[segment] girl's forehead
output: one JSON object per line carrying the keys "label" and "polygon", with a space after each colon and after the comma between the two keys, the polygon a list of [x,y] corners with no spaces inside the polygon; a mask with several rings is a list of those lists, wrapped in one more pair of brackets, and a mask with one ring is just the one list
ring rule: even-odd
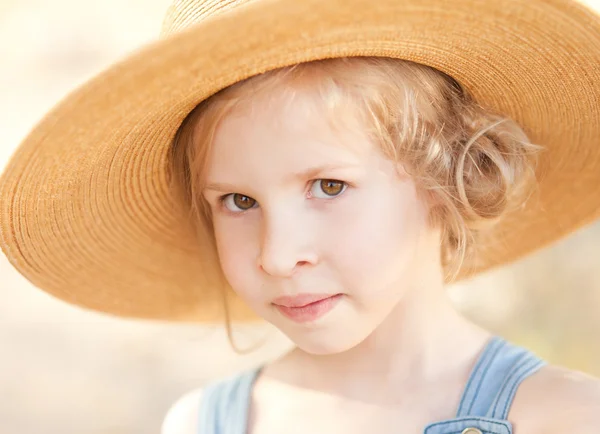
{"label": "girl's forehead", "polygon": [[365,122],[361,121],[357,108],[349,104],[335,104],[325,99],[315,91],[305,88],[277,87],[243,99],[225,115],[215,132],[213,147],[216,157],[239,152],[243,153],[267,151],[275,152],[280,151],[320,151],[326,154],[333,152],[337,155],[341,152],[362,153],[369,151],[371,143]]}
{"label": "girl's forehead", "polygon": [[309,174],[341,173],[340,170],[378,170],[383,163],[381,157],[363,130],[356,128],[356,121],[353,128],[335,128],[331,120],[331,113],[322,105],[305,95],[297,94],[292,98],[281,98],[278,105],[274,100],[254,100],[254,104],[232,112],[220,124],[215,135],[204,180],[208,184],[225,184],[244,185],[248,183],[257,188],[263,188],[274,183],[288,184],[291,179],[310,178]]}

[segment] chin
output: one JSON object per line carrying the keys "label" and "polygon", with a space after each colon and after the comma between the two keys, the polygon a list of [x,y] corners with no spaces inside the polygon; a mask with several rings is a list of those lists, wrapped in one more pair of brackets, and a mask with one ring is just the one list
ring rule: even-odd
{"label": "chin", "polygon": [[282,330],[291,341],[301,350],[309,354],[322,356],[342,353],[352,349],[361,343],[368,335],[366,333],[364,337],[358,336],[355,330],[328,330],[324,328],[317,328],[306,330]]}

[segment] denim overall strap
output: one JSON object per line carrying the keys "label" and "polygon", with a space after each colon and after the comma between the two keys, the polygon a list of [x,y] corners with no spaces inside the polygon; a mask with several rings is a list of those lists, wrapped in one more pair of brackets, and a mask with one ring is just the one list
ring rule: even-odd
{"label": "denim overall strap", "polygon": [[494,434],[513,434],[512,424],[506,419],[518,387],[524,380],[547,363],[526,349],[511,344],[496,335],[488,343],[480,355],[471,373],[462,396],[455,418],[432,423],[425,427],[424,434],[452,434],[471,433]]}
{"label": "denim overall strap", "polygon": [[478,361],[473,369],[463,394],[457,413],[457,417],[474,416],[483,416],[503,420],[507,418],[510,408],[518,387],[523,380],[543,366],[545,362],[531,352],[524,348],[510,344],[496,335],[490,341],[480,356]]}
{"label": "denim overall strap", "polygon": [[247,429],[249,405],[251,400],[252,387],[260,369],[253,369],[223,380],[210,384],[204,389],[200,406],[198,430],[198,434],[244,434]]}

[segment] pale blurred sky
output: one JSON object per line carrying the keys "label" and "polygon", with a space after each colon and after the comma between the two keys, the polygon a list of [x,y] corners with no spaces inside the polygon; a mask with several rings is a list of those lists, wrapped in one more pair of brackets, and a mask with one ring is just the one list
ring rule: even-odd
{"label": "pale blurred sky", "polygon": [[0,56],[2,63],[0,70],[0,128],[3,133],[0,143],[0,168],[3,168],[15,148],[41,116],[69,91],[111,63],[158,36],[164,13],[171,2],[170,0],[118,0],[88,1],[64,0],[26,0],[12,1],[3,0],[0,4]]}

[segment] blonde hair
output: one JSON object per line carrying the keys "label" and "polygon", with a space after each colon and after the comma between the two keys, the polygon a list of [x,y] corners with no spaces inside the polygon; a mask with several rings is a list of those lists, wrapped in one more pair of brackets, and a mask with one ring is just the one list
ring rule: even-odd
{"label": "blonde hair", "polygon": [[332,120],[345,128],[351,128],[347,117],[339,114],[349,106],[362,117],[361,127],[367,125],[368,133],[388,157],[398,162],[415,181],[419,190],[432,200],[431,222],[441,228],[442,236],[441,250],[442,260],[450,280],[455,277],[467,257],[477,245],[478,235],[496,223],[515,206],[519,206],[525,199],[534,178],[535,153],[539,147],[530,143],[525,132],[513,121],[483,108],[451,77],[431,67],[399,59],[376,57],[346,57],[308,62],[266,72],[230,86],[199,104],[183,122],[174,140],[173,153],[173,182],[184,188],[185,198],[195,221],[210,225],[210,214],[201,196],[203,177],[214,134],[220,122],[236,105],[249,100],[260,92],[277,89],[282,91],[304,87],[319,96],[332,115]]}

